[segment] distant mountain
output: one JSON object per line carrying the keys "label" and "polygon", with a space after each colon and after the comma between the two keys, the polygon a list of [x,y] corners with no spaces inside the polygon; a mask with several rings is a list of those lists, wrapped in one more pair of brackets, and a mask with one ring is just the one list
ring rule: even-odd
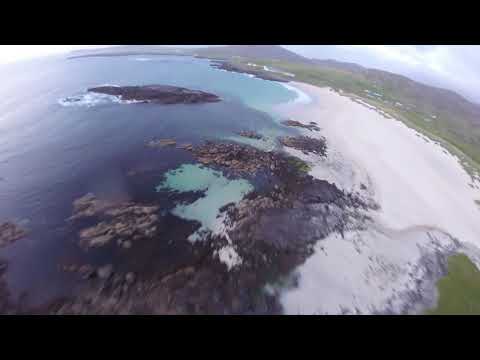
{"label": "distant mountain", "polygon": [[327,67],[340,70],[355,72],[360,72],[366,70],[366,68],[360,65],[354,63],[344,62],[339,61],[331,59],[310,59],[310,61],[314,64],[319,65],[323,67]]}
{"label": "distant mountain", "polygon": [[136,55],[176,55],[174,54],[183,55],[191,55],[191,49],[187,49],[155,45],[124,45],[122,46],[108,47],[96,49],[89,49],[72,51],[68,54],[68,58],[90,57],[101,56],[113,56]]}
{"label": "distant mountain", "polygon": [[228,58],[238,57],[250,59],[261,59],[278,60],[290,62],[295,62],[310,63],[311,60],[277,45],[231,45],[229,46],[213,47],[197,49],[194,51],[197,55],[205,57]]}

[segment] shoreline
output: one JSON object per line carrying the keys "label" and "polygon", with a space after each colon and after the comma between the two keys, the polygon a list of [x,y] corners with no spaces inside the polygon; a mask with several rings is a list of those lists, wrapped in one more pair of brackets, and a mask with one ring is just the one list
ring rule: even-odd
{"label": "shoreline", "polygon": [[[312,100],[310,104],[291,103],[278,106],[276,110],[283,115],[305,124],[315,121],[321,129],[318,133],[305,131],[304,135],[313,137],[324,136],[327,140],[329,152],[327,159],[321,159],[312,154],[306,155],[291,149],[285,150],[310,164],[310,175],[334,183],[343,190],[361,194],[365,200],[377,203],[380,210],[370,212],[373,222],[363,231],[351,231],[341,238],[334,236],[318,241],[314,254],[296,270],[299,287],[279,290],[286,313],[404,313],[423,311],[436,303],[436,282],[445,272],[445,260],[448,254],[465,251],[479,268],[478,247],[480,243],[476,237],[480,229],[478,222],[479,209],[474,200],[480,198],[480,191],[467,185],[472,181],[456,157],[447,152],[438,143],[428,142],[415,131],[396,119],[387,119],[381,114],[329,89],[291,81],[290,85],[306,93]],[[440,259],[433,269],[427,267],[428,259],[436,256]],[[329,289],[328,296],[321,296],[325,289]],[[429,272],[437,275],[432,277],[425,276]]]}

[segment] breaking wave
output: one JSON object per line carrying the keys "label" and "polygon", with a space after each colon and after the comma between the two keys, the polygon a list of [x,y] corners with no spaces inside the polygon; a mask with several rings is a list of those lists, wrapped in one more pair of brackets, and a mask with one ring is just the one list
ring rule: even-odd
{"label": "breaking wave", "polygon": [[295,93],[296,94],[296,98],[293,101],[293,102],[301,104],[307,104],[312,102],[312,100],[308,94],[307,96],[307,94],[296,87],[288,85],[289,84],[282,83],[283,86],[287,89]]}
{"label": "breaking wave", "polygon": [[[115,103],[120,104],[127,104],[138,103],[142,101],[130,100],[122,100],[120,96],[116,96],[112,95],[89,92],[87,91],[80,94],[74,95],[59,99],[58,102],[61,106],[68,107],[91,107],[95,106]],[[119,86],[117,85],[103,84],[105,85],[100,86]]]}

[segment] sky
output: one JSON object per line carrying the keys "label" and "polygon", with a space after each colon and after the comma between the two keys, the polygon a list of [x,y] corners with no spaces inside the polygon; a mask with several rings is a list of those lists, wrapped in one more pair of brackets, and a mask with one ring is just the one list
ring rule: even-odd
{"label": "sky", "polygon": [[[285,45],[286,48],[307,57],[323,59],[332,59],[356,63],[367,67],[380,69],[404,75],[416,80],[435,86],[451,89],[472,100],[480,103],[480,50],[480,46],[471,45],[457,46],[427,45]],[[65,53],[73,50],[104,47],[108,45],[0,45],[0,64],[4,64],[36,57]]]}

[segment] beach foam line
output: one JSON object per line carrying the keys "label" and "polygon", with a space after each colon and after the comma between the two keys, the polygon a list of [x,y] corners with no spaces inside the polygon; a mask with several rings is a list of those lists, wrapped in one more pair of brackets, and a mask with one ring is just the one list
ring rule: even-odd
{"label": "beach foam line", "polygon": [[297,97],[292,101],[299,104],[308,104],[312,102],[312,98],[307,94],[298,88],[285,83],[281,83],[285,88],[295,93]]}

